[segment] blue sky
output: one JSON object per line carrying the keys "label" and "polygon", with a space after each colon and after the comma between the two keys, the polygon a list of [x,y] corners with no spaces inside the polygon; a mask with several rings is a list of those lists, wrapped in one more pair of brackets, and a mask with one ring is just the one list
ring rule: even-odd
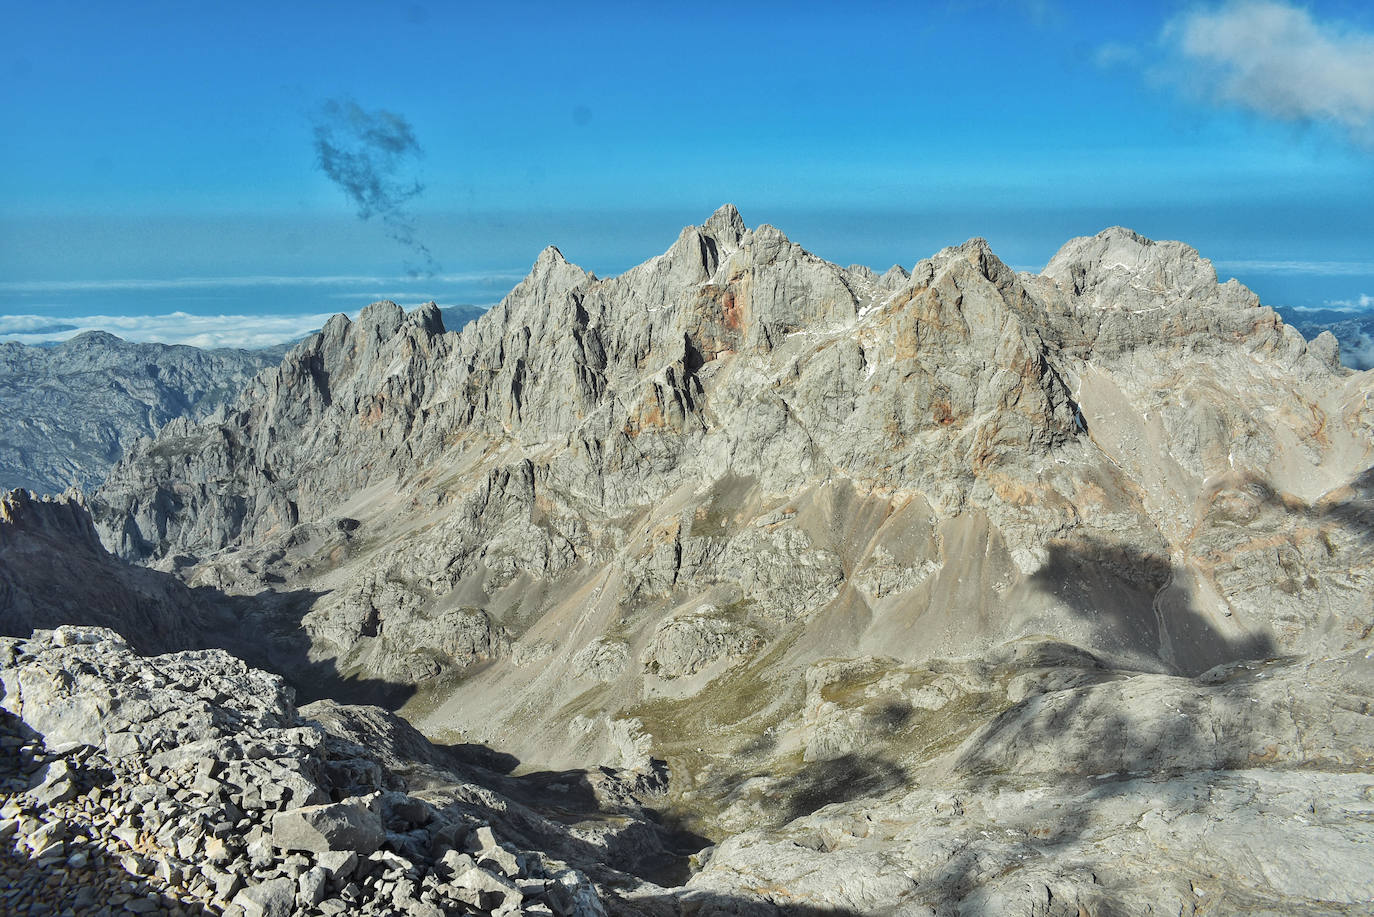
{"label": "blue sky", "polygon": [[[3,3],[0,107],[8,138],[0,147],[0,331],[39,328],[43,321],[123,317],[118,333],[185,337],[187,324],[153,319],[177,311],[208,317],[293,313],[303,325],[382,293],[404,301],[494,302],[549,242],[597,273],[615,273],[666,248],[683,224],[699,222],[727,199],[752,223],[772,222],[818,254],[843,263],[910,264],[942,246],[982,234],[1008,263],[1037,269],[1066,239],[1116,224],[1193,244],[1272,303],[1313,307],[1374,294],[1374,12],[1366,3],[1151,3],[987,2],[912,4],[660,4],[260,3]],[[387,214],[360,219],[354,202],[320,168],[317,128],[330,101],[401,118],[416,141],[392,162],[394,189],[423,188]],[[201,343],[253,342],[250,319],[225,320],[222,334],[196,330]]]}

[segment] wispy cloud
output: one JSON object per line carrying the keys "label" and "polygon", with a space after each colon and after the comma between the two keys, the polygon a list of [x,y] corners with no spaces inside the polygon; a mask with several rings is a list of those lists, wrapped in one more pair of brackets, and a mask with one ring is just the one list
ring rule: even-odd
{"label": "wispy cloud", "polygon": [[1279,0],[1230,0],[1220,4],[1196,5],[1166,22],[1155,41],[1136,45],[1112,42],[1099,46],[1093,56],[1100,67],[1137,69],[1154,81],[1214,105],[1248,110],[1266,118],[1299,123],[1328,123],[1340,129],[1354,144],[1374,150],[1374,32],[1349,23],[1315,17],[1308,8]]}
{"label": "wispy cloud", "polygon": [[[332,313],[296,315],[193,315],[182,312],[160,315],[114,316],[99,315],[64,317],[59,320],[48,317],[29,315],[0,315],[0,338],[31,344],[61,341],[85,331],[102,330],[131,341],[183,344],[206,348],[234,347],[251,348],[267,347],[295,340],[321,327]],[[347,314],[356,316],[357,310]]]}
{"label": "wispy cloud", "polygon": [[1213,265],[1219,270],[1230,271],[1283,274],[1303,274],[1333,276],[1374,275],[1374,262],[1275,260],[1216,260]]}
{"label": "wispy cloud", "polygon": [[1374,33],[1334,20],[1318,20],[1307,8],[1274,0],[1233,0],[1218,7],[1191,9],[1166,24],[1160,41],[1169,59],[1158,70],[1169,73],[1176,83],[1221,105],[1236,106],[1270,117],[1289,121],[1326,122],[1339,126],[1360,146],[1374,146]]}

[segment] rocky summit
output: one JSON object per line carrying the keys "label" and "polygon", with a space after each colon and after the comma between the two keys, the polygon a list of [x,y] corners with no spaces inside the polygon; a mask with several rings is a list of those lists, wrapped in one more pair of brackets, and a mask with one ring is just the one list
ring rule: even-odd
{"label": "rocky summit", "polygon": [[[1330,333],[1308,340],[1186,244],[1153,241],[1120,227],[1068,242],[1038,275],[1009,269],[980,238],[884,273],[828,263],[726,205],[649,262],[601,279],[548,248],[503,302],[455,333],[436,308],[372,304],[354,322],[338,315],[207,420],[176,419],[129,450],[95,493],[42,500],[14,493],[0,510],[0,631],[14,635],[0,659],[15,762],[6,817],[14,862],[55,889],[101,888],[98,907],[266,914],[534,912],[654,914],[1353,914],[1374,907],[1374,642],[1374,376],[1342,368]],[[115,833],[135,814],[153,821],[127,846],[148,864],[131,870]]]}

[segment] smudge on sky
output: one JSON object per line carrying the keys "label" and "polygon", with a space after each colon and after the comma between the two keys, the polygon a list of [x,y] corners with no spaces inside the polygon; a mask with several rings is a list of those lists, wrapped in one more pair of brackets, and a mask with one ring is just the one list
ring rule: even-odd
{"label": "smudge on sky", "polygon": [[414,217],[407,204],[422,193],[424,186],[416,179],[399,177],[408,160],[424,155],[411,126],[403,116],[383,109],[367,111],[350,99],[331,99],[324,102],[314,120],[314,139],[318,163],[323,172],[342,189],[356,208],[360,219],[378,218],[390,238],[407,248],[419,259],[419,264],[406,264],[407,273],[431,275],[440,269],[428,247],[418,238]]}

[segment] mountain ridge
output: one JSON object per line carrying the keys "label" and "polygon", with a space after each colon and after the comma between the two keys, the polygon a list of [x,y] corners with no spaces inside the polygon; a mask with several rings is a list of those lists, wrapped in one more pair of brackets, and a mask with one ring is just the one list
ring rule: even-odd
{"label": "mountain ridge", "polygon": [[[1359,413],[1331,418],[1326,451],[1305,444],[1296,404],[1271,426],[1258,406],[1208,421],[1220,388],[1195,382],[1187,390],[1204,412],[1163,404],[1151,431],[1148,408],[1133,411],[1142,432],[1115,422],[1123,373],[1150,378],[1149,363],[1210,360],[1247,375],[1275,408],[1293,377],[1327,386],[1337,402],[1351,383],[1322,344],[1309,345],[1238,283],[1221,284],[1193,249],[1113,229],[1067,243],[1042,276],[1014,273],[977,239],[919,262],[901,289],[890,292],[809,254],[767,224],[750,231],[730,205],[698,227],[686,227],[666,252],[614,278],[598,279],[548,247],[504,301],[459,334],[439,334],[432,313],[377,303],[353,322],[337,317],[250,388],[224,421],[196,428],[177,421],[154,446],[126,458],[93,503],[103,538],[123,556],[198,568],[204,581],[227,587],[243,572],[210,558],[352,509],[349,492],[372,507],[393,506],[432,520],[435,542],[388,561],[436,602],[466,581],[489,598],[521,570],[553,574],[612,563],[626,596],[674,591],[677,573],[658,583],[659,547],[637,535],[613,534],[615,507],[657,507],[648,518],[672,518],[673,493],[717,478],[711,467],[738,467],[757,495],[797,493],[835,475],[892,507],[913,501],[960,529],[990,524],[992,576],[1028,582],[1054,552],[1054,532],[1096,533],[1103,545],[1126,540],[1166,572],[1216,499],[1209,490],[1251,474],[1314,502],[1363,465]],[[1238,624],[1231,601],[1218,602],[1201,561],[1171,580],[1202,600],[1221,646],[1264,623]],[[1131,614],[1112,630],[1145,665],[1143,638],[1160,660],[1166,639]],[[683,522],[666,535],[672,557],[686,557],[693,542],[707,568],[729,562]],[[814,596],[829,595],[853,574],[829,548],[810,558],[820,566]],[[1089,480],[1044,484],[1042,469],[1061,460],[1095,467]],[[1219,456],[1211,444],[1229,425],[1247,429],[1251,452]],[[1072,508],[1085,485],[1120,522],[1104,524]],[[1180,456],[1162,454],[1149,441],[1163,437]],[[181,477],[175,496],[157,481]],[[781,582],[768,583],[765,595],[786,594]],[[301,443],[275,434],[302,430]]]}
{"label": "mountain ridge", "polygon": [[[88,504],[104,546],[207,602],[220,640],[312,692],[398,689],[399,712],[433,742],[493,747],[531,769],[605,768],[625,776],[620,792],[713,842],[683,890],[626,892],[626,908],[754,907],[767,914],[791,901],[864,913],[996,911],[1063,901],[1088,910],[1143,914],[1160,901],[1187,912],[1200,888],[1228,906],[1333,913],[1374,891],[1358,867],[1329,899],[1307,879],[1312,863],[1279,853],[1313,792],[1355,806],[1368,772],[1370,680],[1367,613],[1374,596],[1374,376],[1340,368],[1331,339],[1309,342],[1188,246],[1114,229],[1068,241],[1041,275],[1014,271],[977,238],[885,275],[837,267],[727,206],[680,233],[664,253],[615,277],[599,278],[546,247],[523,280],[479,321],[449,333],[435,307],[373,303],[354,321],[337,315],[207,422],[175,421],[127,455]],[[1369,831],[1351,816],[1312,812],[1325,850],[1351,864]],[[1227,838],[1196,827],[1216,823],[1266,840],[1264,881],[1250,877]],[[50,570],[36,564],[21,590],[38,595]],[[53,519],[82,522],[84,510],[50,509]]]}

